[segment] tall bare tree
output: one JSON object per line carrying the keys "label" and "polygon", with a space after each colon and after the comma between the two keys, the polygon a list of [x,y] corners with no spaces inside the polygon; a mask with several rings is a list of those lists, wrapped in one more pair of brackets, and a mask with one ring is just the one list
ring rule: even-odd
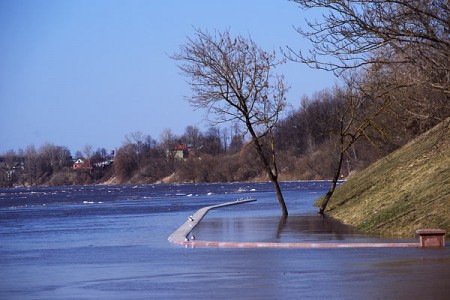
{"label": "tall bare tree", "polygon": [[373,0],[291,0],[304,9],[321,9],[322,19],[307,21],[308,29],[298,28],[297,31],[311,42],[314,47],[307,54],[290,49],[293,57],[316,68],[337,71],[375,64],[410,64],[429,74],[430,85],[449,94],[449,84],[450,14],[450,5],[448,0],[387,0],[383,1]]}
{"label": "tall bare tree", "polygon": [[[448,0],[387,0],[383,1],[373,0],[291,0],[304,9],[320,9],[321,17],[314,20],[307,20],[307,26],[296,30],[312,43],[312,49],[307,53],[289,48],[287,55],[290,59],[304,63],[314,68],[332,71],[337,75],[345,75],[356,71],[365,80],[364,84],[355,80],[351,81],[353,86],[347,88],[346,105],[343,113],[339,116],[340,129],[338,134],[340,138],[340,169],[345,151],[361,136],[368,137],[367,133],[376,128],[375,121],[381,114],[386,112],[387,106],[408,112],[412,117],[410,123],[418,121],[422,124],[417,127],[431,126],[447,118],[450,111],[449,95],[450,91],[450,39],[449,35],[450,7]],[[332,185],[321,210],[322,213],[336,186]],[[364,106],[361,110],[358,104],[362,99]],[[430,90],[434,91],[433,97],[428,97]],[[371,99],[372,103],[367,107],[367,99]]]}
{"label": "tall bare tree", "polygon": [[374,135],[374,131],[383,136],[383,127],[379,125],[379,118],[388,107],[391,99],[388,95],[391,91],[388,86],[373,85],[373,83],[366,81],[367,77],[355,75],[346,77],[343,86],[337,87],[334,91],[334,96],[337,100],[333,113],[337,120],[338,125],[335,131],[330,132],[337,137],[336,147],[338,151],[338,155],[337,164],[330,187],[326,194],[319,211],[320,214],[324,214],[326,207],[336,188],[340,175],[345,156],[347,155],[351,147],[360,139],[364,139],[370,143],[373,143]]}
{"label": "tall bare tree", "polygon": [[[298,32],[310,41],[313,47],[307,53],[289,48],[287,56],[293,60],[299,61],[315,68],[334,71],[338,75],[350,69],[362,69],[369,73],[376,68],[389,72],[389,78],[382,78],[410,90],[419,88],[425,91],[435,91],[433,97],[411,99],[394,102],[401,105],[400,110],[410,113],[414,122],[430,123],[429,127],[447,118],[450,110],[450,24],[450,2],[446,0],[387,0],[383,1],[371,0],[291,0],[304,9],[320,9],[323,17],[313,20],[308,20],[306,28],[297,28]],[[405,89],[398,92],[403,95]]]}
{"label": "tall bare tree", "polygon": [[244,37],[240,35],[233,37],[228,30],[211,33],[197,29],[194,38],[189,38],[186,44],[182,45],[178,53],[171,57],[180,62],[179,68],[187,78],[194,94],[190,98],[190,104],[196,108],[207,108],[208,115],[212,114],[216,117],[215,122],[238,122],[244,125],[251,137],[256,150],[270,180],[274,186],[283,215],[287,216],[288,213],[278,180],[278,172],[274,142],[273,131],[286,104],[285,93],[287,89],[282,77],[274,74],[273,69],[283,61],[277,60],[274,52],[267,52],[262,49],[249,37]]}
{"label": "tall bare tree", "polygon": [[37,151],[34,145],[30,145],[26,147],[24,158],[25,156],[25,167],[24,165],[25,170],[24,171],[26,179],[25,181],[29,183],[29,184],[33,186],[38,184],[39,170],[39,156]]}
{"label": "tall bare tree", "polygon": [[202,146],[199,143],[201,136],[200,130],[195,126],[190,125],[185,128],[184,138],[184,142],[190,146],[194,149],[194,152],[198,147]]}

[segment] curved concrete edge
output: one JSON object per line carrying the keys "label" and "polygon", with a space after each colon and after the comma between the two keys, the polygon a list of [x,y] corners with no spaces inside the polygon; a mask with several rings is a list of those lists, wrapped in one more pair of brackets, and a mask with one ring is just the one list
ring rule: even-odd
{"label": "curved concrete edge", "polygon": [[202,208],[197,211],[191,216],[189,217],[187,221],[168,237],[169,241],[176,244],[182,244],[188,241],[188,237],[191,232],[198,224],[207,213],[209,211],[213,209],[234,205],[247,203],[257,201],[253,198],[248,199],[239,199],[235,201],[210,206]]}
{"label": "curved concrete edge", "polygon": [[206,207],[200,209],[190,216],[187,221],[168,237],[168,240],[172,243],[185,246],[186,247],[205,247],[228,248],[310,248],[314,249],[321,248],[389,248],[421,247],[421,243],[287,243],[265,242],[228,242],[212,241],[190,240],[188,237],[191,232],[199,223],[206,214],[212,209],[228,206],[252,202],[256,201],[256,199],[244,199]]}
{"label": "curved concrete edge", "polygon": [[228,242],[206,241],[186,241],[178,244],[183,245],[187,247],[205,247],[228,248],[305,248],[315,249],[322,248],[326,248],[330,249],[335,248],[390,248],[420,247],[420,243],[286,243],[264,242]]}

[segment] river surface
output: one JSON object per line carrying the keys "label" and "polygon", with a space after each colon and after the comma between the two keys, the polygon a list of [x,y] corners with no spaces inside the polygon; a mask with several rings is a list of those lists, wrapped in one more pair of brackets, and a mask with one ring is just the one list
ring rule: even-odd
{"label": "river surface", "polygon": [[[169,243],[166,238],[199,208],[250,197],[257,198],[255,202],[210,211],[193,232],[197,239],[219,241],[314,242],[387,242],[379,237],[362,234],[331,219],[318,216],[312,202],[327,191],[328,182],[287,182],[282,185],[290,215],[286,221],[282,218],[272,186],[268,183],[243,183],[54,187],[0,189],[0,299],[250,299],[450,299],[450,249],[388,248],[322,249],[253,249],[187,248]],[[417,242],[417,240],[387,240],[391,242]]]}

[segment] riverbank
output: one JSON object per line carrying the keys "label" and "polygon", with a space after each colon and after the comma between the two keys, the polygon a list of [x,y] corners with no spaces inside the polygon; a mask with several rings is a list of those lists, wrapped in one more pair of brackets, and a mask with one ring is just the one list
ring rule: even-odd
{"label": "riverbank", "polygon": [[390,236],[414,236],[417,229],[424,228],[438,228],[447,230],[447,236],[449,236],[450,226],[450,131],[449,122],[438,126],[372,165],[349,180],[337,189],[328,206],[327,213],[345,223],[356,227],[362,231]]}

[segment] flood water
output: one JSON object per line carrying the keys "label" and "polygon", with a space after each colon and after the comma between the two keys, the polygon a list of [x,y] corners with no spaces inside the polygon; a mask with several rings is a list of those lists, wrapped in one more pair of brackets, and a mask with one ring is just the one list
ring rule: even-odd
{"label": "flood water", "polygon": [[315,199],[327,191],[328,182],[289,182],[282,185],[290,215],[286,220],[281,218],[275,195],[269,183],[248,183],[106,186],[0,189],[0,299],[178,299],[182,298],[209,299],[394,299],[450,299],[450,249],[386,248],[322,249],[251,249],[187,248],[169,243],[166,238],[199,208],[254,196],[255,202],[210,211],[194,231],[196,239],[222,241],[317,242],[382,242],[387,241],[374,236],[362,234],[329,218],[320,218],[312,204]]}

